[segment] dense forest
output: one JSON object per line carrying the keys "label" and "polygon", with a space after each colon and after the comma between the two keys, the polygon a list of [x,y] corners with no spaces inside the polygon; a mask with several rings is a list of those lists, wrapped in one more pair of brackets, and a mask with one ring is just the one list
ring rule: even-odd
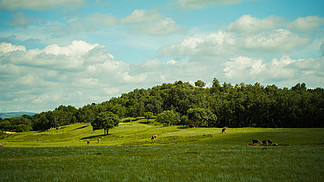
{"label": "dense forest", "polygon": [[112,98],[108,101],[98,104],[93,103],[78,109],[72,106],[60,106],[54,110],[40,113],[33,116],[29,116],[25,115],[8,119],[0,119],[0,129],[3,131],[17,131],[44,130],[61,126],[77,122],[89,123],[99,119],[100,113],[107,112],[118,115],[120,119],[130,117],[142,117],[151,118],[155,117],[157,121],[164,123],[164,125],[180,125],[193,124],[200,127],[302,127],[306,128],[313,127],[324,127],[324,88],[308,89],[304,83],[299,83],[290,89],[286,88],[281,89],[274,85],[263,86],[258,83],[253,85],[241,83],[234,85],[227,83],[220,84],[215,77],[211,87],[205,89],[205,83],[200,80],[196,81],[194,86],[187,82],[177,81],[173,83],[164,84],[147,89],[136,89],[117,98]]}

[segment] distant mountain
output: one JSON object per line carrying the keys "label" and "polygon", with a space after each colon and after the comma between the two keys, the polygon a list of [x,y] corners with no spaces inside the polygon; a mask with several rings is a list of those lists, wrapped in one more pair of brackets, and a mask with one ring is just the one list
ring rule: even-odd
{"label": "distant mountain", "polygon": [[25,112],[8,112],[6,113],[0,113],[0,118],[4,119],[7,118],[20,117],[18,116],[27,115],[34,116],[34,115],[39,113]]}

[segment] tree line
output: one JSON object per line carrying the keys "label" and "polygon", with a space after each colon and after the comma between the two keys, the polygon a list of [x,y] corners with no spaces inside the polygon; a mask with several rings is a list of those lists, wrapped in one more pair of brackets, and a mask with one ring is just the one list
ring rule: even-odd
{"label": "tree line", "polygon": [[[115,117],[116,116],[120,119],[128,117],[155,117],[157,121],[162,123],[167,126],[172,125],[180,125],[191,124],[202,127],[306,127],[324,127],[324,88],[307,89],[305,83],[299,83],[291,88],[279,88],[274,85],[264,86],[258,83],[253,84],[248,84],[242,83],[233,85],[229,83],[220,84],[218,80],[214,78],[211,87],[204,88],[205,83],[199,79],[193,86],[187,82],[177,81],[174,83],[166,83],[147,89],[136,89],[128,93],[125,93],[120,96],[98,104],[92,103],[78,109],[72,106],[60,106],[54,110],[45,112],[31,116],[26,115],[9,119],[0,119],[0,129],[8,131],[17,131],[44,130],[61,126],[77,122],[89,123],[93,122],[94,129],[104,129],[102,122],[107,121],[107,116]],[[114,123],[110,126],[116,126],[116,122],[114,118]]]}

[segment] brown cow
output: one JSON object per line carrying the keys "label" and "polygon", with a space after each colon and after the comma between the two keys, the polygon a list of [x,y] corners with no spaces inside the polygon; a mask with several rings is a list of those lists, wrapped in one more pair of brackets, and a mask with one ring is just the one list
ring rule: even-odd
{"label": "brown cow", "polygon": [[226,133],[227,129],[224,127],[222,130],[222,134],[225,133]]}
{"label": "brown cow", "polygon": [[90,140],[87,140],[87,144],[90,145]]}
{"label": "brown cow", "polygon": [[0,147],[3,147],[2,143],[1,145],[0,143]]}
{"label": "brown cow", "polygon": [[261,144],[262,142],[260,140],[254,139],[252,140],[253,144],[258,143],[256,144]]}
{"label": "brown cow", "polygon": [[250,146],[260,146],[260,144],[247,144]]}
{"label": "brown cow", "polygon": [[195,128],[196,127],[192,124],[187,125],[191,128]]}
{"label": "brown cow", "polygon": [[151,140],[156,139],[157,139],[158,135],[153,135],[151,139]]}

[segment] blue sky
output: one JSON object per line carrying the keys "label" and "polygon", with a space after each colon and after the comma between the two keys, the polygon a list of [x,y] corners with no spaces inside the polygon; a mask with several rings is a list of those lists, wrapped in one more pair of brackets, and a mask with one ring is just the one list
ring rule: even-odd
{"label": "blue sky", "polygon": [[54,109],[60,105],[72,105],[78,107],[94,102],[99,103],[137,88],[149,88],[159,84],[173,82],[177,80],[187,81],[193,83],[197,80],[203,80],[209,87],[214,77],[220,81],[234,84],[244,82],[250,84],[258,82],[264,85],[274,84],[280,87],[290,87],[303,82],[310,88],[324,87],[324,79],[324,1],[320,0],[164,0],[92,0],[57,0],[53,1],[33,0],[0,0],[0,112],[19,111],[41,112]]}

